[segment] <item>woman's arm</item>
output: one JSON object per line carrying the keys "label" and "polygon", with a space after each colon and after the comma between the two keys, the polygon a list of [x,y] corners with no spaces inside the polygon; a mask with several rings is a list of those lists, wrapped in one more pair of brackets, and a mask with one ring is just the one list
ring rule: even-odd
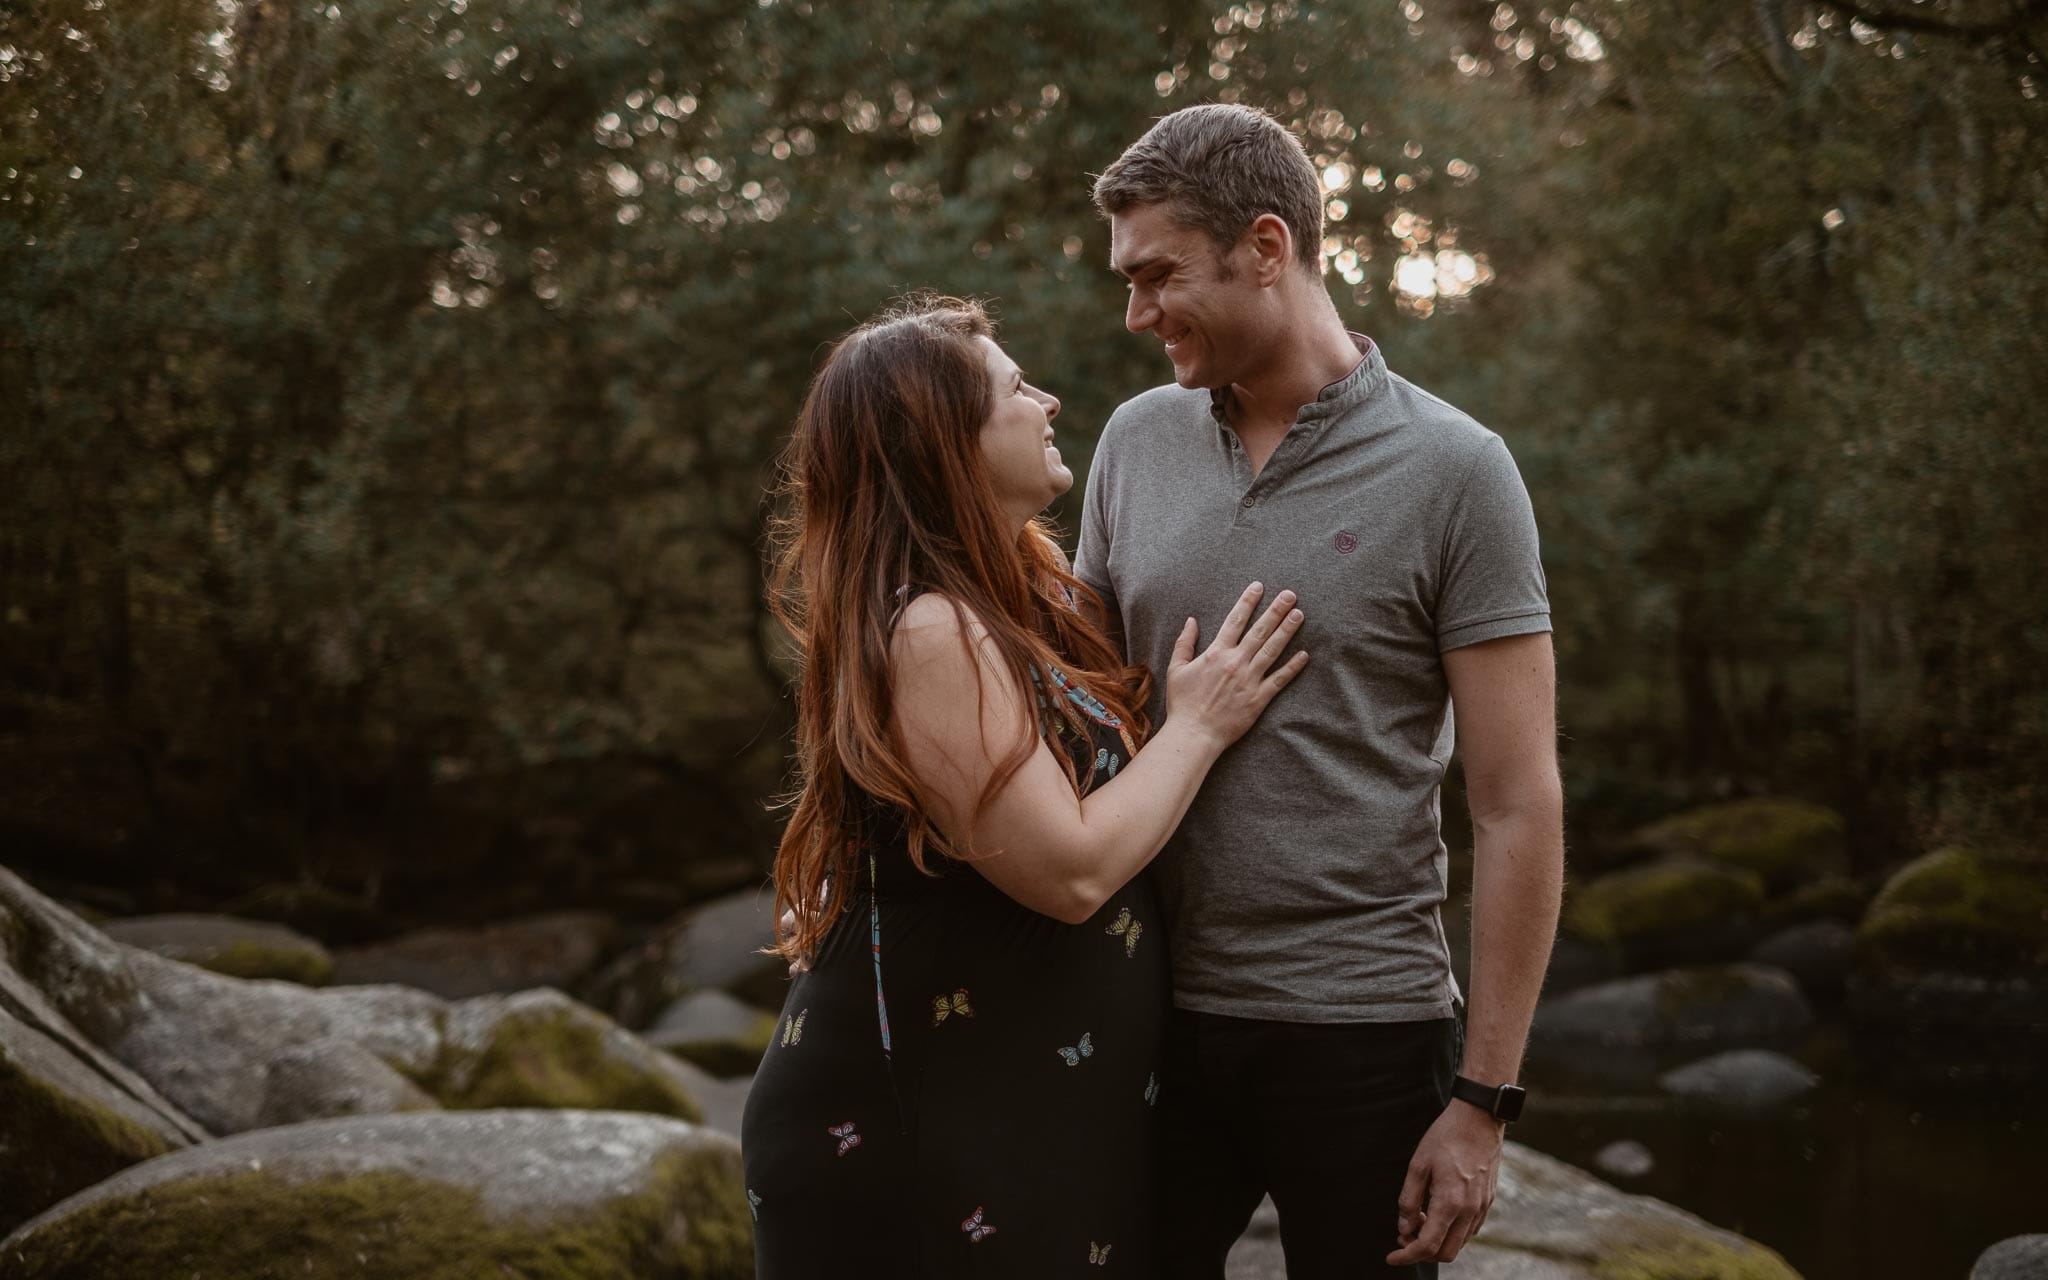
{"label": "woman's arm", "polygon": [[[1141,753],[1087,797],[1077,797],[1051,746],[1040,738],[1027,691],[1004,669],[978,620],[943,596],[922,595],[903,612],[894,637],[895,709],[909,764],[941,830],[994,886],[1031,910],[1071,923],[1083,922],[1156,855],[1176,826],[1213,763],[1306,663],[1306,652],[1274,665],[1302,622],[1291,592],[1283,592],[1253,621],[1263,589],[1254,583],[1239,599],[1208,650],[1194,654],[1195,620],[1188,619],[1167,674],[1167,718]],[[1031,754],[978,814],[974,805],[998,767],[1028,740]]]}

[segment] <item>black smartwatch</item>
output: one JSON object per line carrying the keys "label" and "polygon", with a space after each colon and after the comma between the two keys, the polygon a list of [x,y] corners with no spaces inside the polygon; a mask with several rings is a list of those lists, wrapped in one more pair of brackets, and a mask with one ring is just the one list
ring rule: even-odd
{"label": "black smartwatch", "polygon": [[1487,1086],[1460,1075],[1454,1077],[1451,1089],[1452,1097],[1476,1106],[1497,1120],[1505,1123],[1520,1120],[1527,1095],[1526,1089],[1513,1084]]}

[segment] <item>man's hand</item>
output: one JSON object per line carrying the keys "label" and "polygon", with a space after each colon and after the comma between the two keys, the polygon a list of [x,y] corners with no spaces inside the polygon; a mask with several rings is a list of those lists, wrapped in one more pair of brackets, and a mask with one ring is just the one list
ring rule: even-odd
{"label": "man's hand", "polygon": [[1454,1100],[1430,1127],[1413,1155],[1398,1203],[1398,1238],[1402,1246],[1387,1257],[1388,1266],[1399,1266],[1432,1261],[1451,1262],[1485,1221],[1494,1199],[1505,1126],[1474,1106]]}

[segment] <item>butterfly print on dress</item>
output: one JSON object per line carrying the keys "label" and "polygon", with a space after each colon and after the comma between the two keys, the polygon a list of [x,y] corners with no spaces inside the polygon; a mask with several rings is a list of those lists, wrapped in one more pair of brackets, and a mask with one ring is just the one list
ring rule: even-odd
{"label": "butterfly print on dress", "polygon": [[1105,931],[1112,935],[1120,935],[1124,937],[1127,957],[1134,957],[1143,929],[1142,923],[1135,920],[1128,908],[1120,909],[1117,919]]}
{"label": "butterfly print on dress", "polygon": [[941,995],[934,997],[932,1026],[936,1027],[945,1022],[950,1016],[973,1017],[974,1012],[969,1002],[969,994],[965,988],[955,990],[951,995]]}
{"label": "butterfly print on dress", "polygon": [[842,1157],[851,1150],[861,1145],[863,1139],[855,1130],[855,1122],[850,1121],[827,1128],[829,1132],[838,1139],[838,1156]]}
{"label": "butterfly print on dress", "polygon": [[1076,1046],[1059,1048],[1056,1051],[1069,1067],[1078,1066],[1083,1059],[1092,1055],[1093,1049],[1090,1033],[1084,1033]]}
{"label": "butterfly print on dress", "polygon": [[968,1235],[971,1243],[978,1243],[988,1236],[996,1233],[996,1227],[983,1222],[984,1208],[978,1205],[972,1215],[961,1222],[961,1230]]}

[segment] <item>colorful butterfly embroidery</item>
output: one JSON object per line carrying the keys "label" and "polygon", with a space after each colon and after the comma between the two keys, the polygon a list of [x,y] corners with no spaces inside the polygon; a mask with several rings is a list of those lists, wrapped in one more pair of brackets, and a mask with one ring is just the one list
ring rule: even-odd
{"label": "colorful butterfly embroidery", "polygon": [[961,1230],[969,1235],[970,1242],[977,1243],[996,1232],[996,1228],[983,1222],[984,1208],[978,1206],[970,1217],[961,1223]]}
{"label": "colorful butterfly embroidery", "polygon": [[863,1139],[855,1130],[855,1122],[849,1121],[842,1124],[829,1127],[828,1131],[839,1140],[837,1155],[842,1157],[851,1150],[861,1145]]}
{"label": "colorful butterfly embroidery", "polygon": [[934,998],[933,1003],[934,1010],[932,1024],[935,1027],[941,1024],[950,1016],[956,1014],[962,1017],[972,1017],[974,1012],[970,1005],[968,992],[964,988],[957,990],[949,996],[941,995]]}
{"label": "colorful butterfly embroidery", "polygon": [[1144,1098],[1148,1105],[1155,1105],[1159,1094],[1159,1086],[1155,1073],[1148,1073],[1148,1081],[1144,1091]]}
{"label": "colorful butterfly embroidery", "polygon": [[1120,909],[1118,917],[1106,930],[1107,934],[1124,936],[1127,957],[1133,957],[1143,931],[1142,923],[1135,920],[1128,908]]}
{"label": "colorful butterfly embroidery", "polygon": [[1092,1055],[1093,1051],[1090,1033],[1084,1033],[1076,1046],[1058,1048],[1057,1052],[1069,1067],[1078,1066],[1081,1060]]}
{"label": "colorful butterfly embroidery", "polygon": [[758,1209],[762,1201],[756,1192],[750,1188],[746,1190],[751,1214],[756,1222],[759,1218]]}
{"label": "colorful butterfly embroidery", "polygon": [[781,1039],[781,1044],[786,1047],[801,1043],[804,1021],[807,1014],[807,1007],[786,1022]]}
{"label": "colorful butterfly embroidery", "polygon": [[1109,1244],[1098,1245],[1091,1240],[1089,1263],[1093,1265],[1106,1265],[1109,1259],[1110,1251],[1113,1246]]}

